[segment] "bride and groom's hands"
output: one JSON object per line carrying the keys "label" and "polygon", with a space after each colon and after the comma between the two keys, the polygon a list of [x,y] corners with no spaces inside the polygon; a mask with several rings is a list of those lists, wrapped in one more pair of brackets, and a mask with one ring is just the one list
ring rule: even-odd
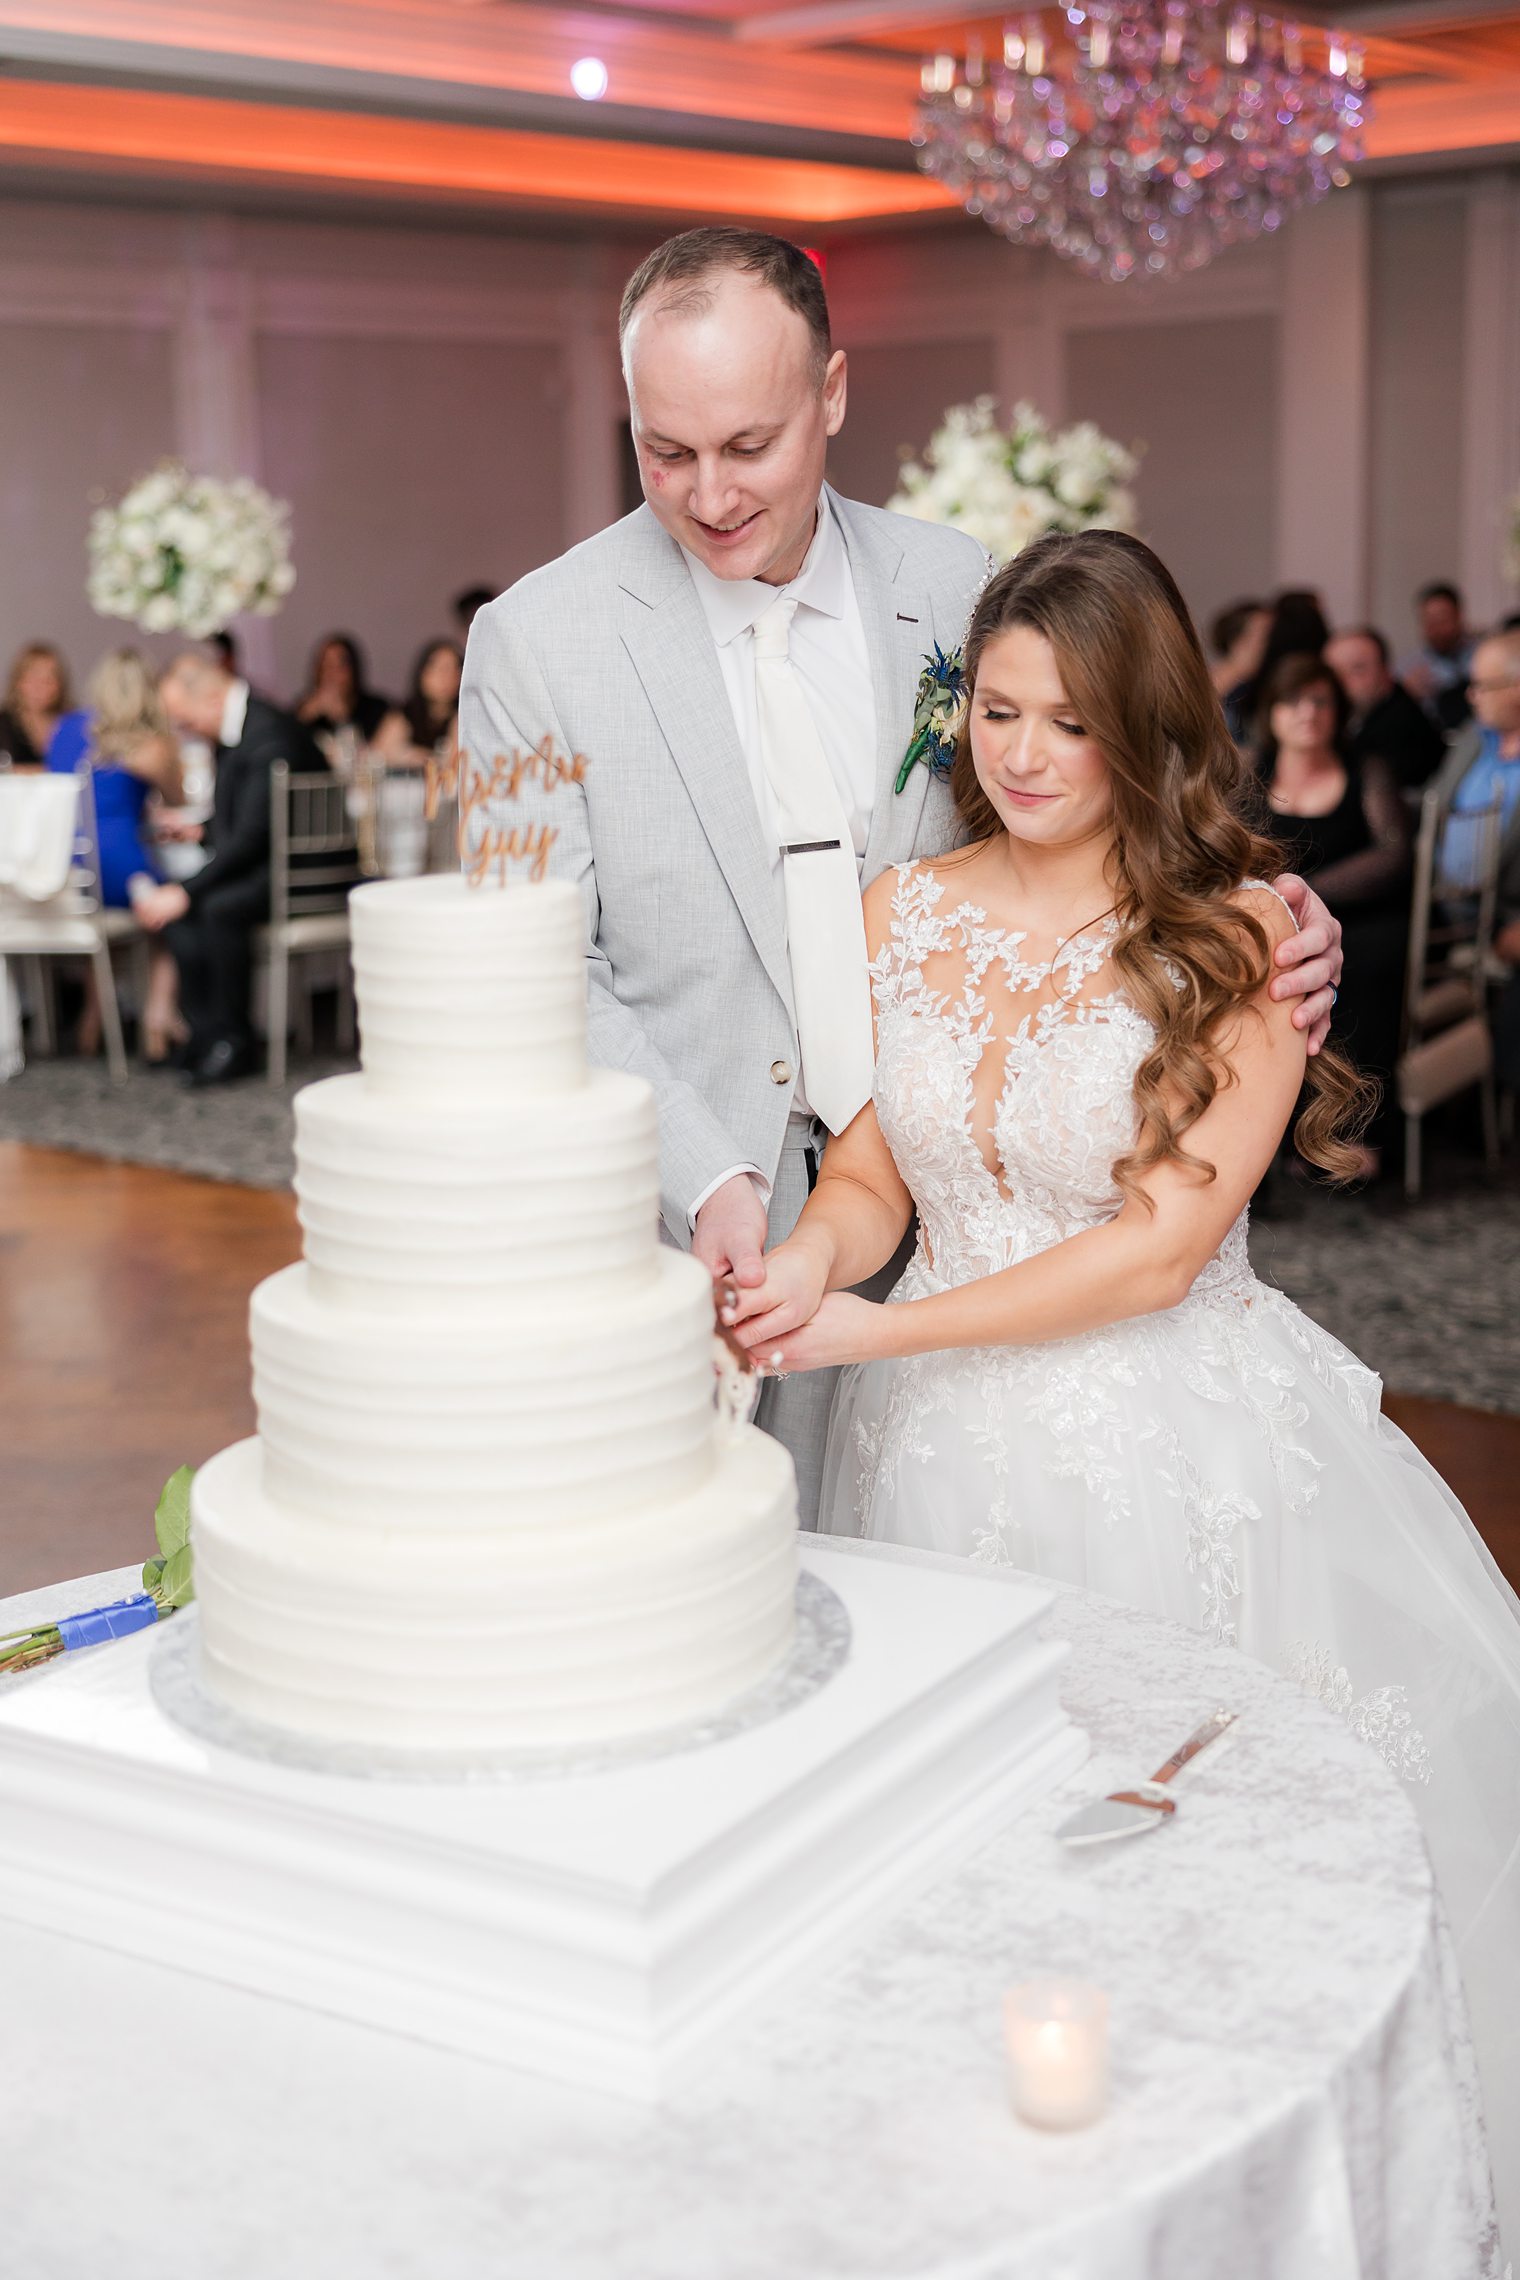
{"label": "bride and groom's hands", "polygon": [[828,1260],[802,1236],[785,1242],[762,1260],[762,1281],[738,1289],[736,1301],[725,1313],[725,1320],[764,1370],[779,1375],[867,1360],[877,1352],[883,1308],[845,1291],[827,1291]]}
{"label": "bride and groom's hands", "polygon": [[883,1308],[845,1292],[827,1292],[828,1262],[813,1245],[795,1238],[766,1255],[767,1210],[749,1174],[739,1174],[714,1192],[697,1215],[692,1250],[719,1282],[729,1281],[738,1294],[724,1318],[763,1369],[775,1375],[871,1359]]}

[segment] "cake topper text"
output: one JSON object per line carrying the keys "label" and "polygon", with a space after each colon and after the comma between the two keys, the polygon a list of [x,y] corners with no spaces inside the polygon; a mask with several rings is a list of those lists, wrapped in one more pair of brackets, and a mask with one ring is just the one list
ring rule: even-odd
{"label": "cake topper text", "polygon": [[432,822],[444,797],[458,799],[457,850],[468,884],[479,887],[494,873],[497,885],[505,885],[510,864],[523,863],[534,882],[543,880],[558,831],[545,823],[505,824],[498,819],[501,806],[517,800],[526,785],[535,783],[546,792],[585,781],[585,756],[560,754],[547,733],[533,750],[496,754],[487,767],[473,764],[465,748],[442,759],[430,755],[426,768],[426,817]]}

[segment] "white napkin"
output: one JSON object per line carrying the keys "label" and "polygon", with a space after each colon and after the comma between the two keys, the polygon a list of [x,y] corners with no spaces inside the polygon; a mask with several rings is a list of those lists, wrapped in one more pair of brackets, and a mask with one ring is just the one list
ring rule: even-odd
{"label": "white napkin", "polygon": [[45,901],[61,893],[68,883],[72,863],[80,789],[73,774],[0,774],[0,885],[29,901]]}

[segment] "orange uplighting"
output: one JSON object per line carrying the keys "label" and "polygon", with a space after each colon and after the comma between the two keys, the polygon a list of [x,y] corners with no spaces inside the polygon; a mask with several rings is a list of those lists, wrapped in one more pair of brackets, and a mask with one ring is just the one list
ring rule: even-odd
{"label": "orange uplighting", "polygon": [[645,145],[114,88],[0,81],[0,156],[125,163],[425,194],[667,214],[766,219],[803,227],[943,209],[955,203],[936,183],[912,173]]}
{"label": "orange uplighting", "polygon": [[1520,78],[1495,79],[1486,83],[1458,86],[1403,84],[1376,90],[1365,140],[1369,159],[1390,159],[1520,145]]}

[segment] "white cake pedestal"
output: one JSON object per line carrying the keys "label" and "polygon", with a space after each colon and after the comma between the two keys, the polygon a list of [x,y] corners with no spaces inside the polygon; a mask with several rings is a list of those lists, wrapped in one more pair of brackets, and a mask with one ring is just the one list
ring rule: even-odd
{"label": "white cake pedestal", "polygon": [[965,1567],[922,1569],[807,1538],[803,1561],[844,1600],[852,1632],[847,1661],[818,1693],[771,1722],[706,1749],[561,1781],[412,1783],[338,1776],[271,1764],[211,1746],[164,1716],[150,1692],[149,1663],[172,1639],[154,1631],[69,1657],[0,1694],[0,1914],[151,1959],[170,1952],[181,1969],[562,2080],[643,2098],[667,2091],[727,2023],[785,1977],[877,1921],[1082,1763],[1088,1743],[1059,1705],[1066,1645],[1037,1637],[1052,1596],[1021,1578]]}

